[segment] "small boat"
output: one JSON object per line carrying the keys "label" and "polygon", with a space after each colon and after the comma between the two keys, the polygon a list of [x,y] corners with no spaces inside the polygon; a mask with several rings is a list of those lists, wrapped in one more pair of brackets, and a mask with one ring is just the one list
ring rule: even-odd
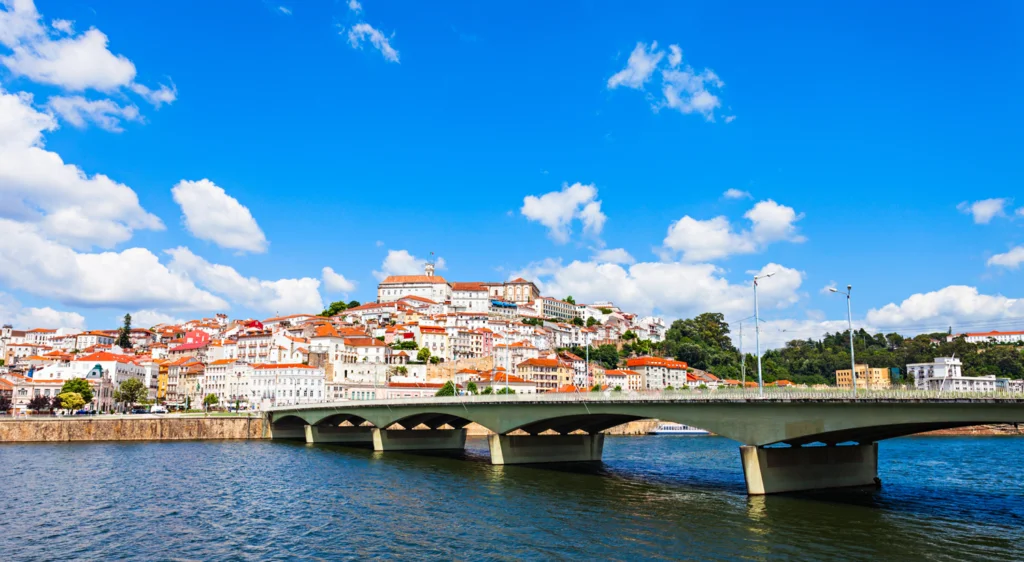
{"label": "small boat", "polygon": [[683,424],[673,423],[660,423],[648,433],[655,435],[686,435],[693,436],[710,435],[708,431]]}

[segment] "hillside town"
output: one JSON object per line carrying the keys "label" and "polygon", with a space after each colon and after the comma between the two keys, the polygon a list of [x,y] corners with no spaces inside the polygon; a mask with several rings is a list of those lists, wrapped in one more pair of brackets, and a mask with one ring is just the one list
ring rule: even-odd
{"label": "hillside town", "polygon": [[[311,403],[434,396],[447,384],[456,392],[524,394],[608,390],[627,392],[757,386],[753,379],[720,378],[713,373],[670,358],[634,353],[610,364],[592,361],[589,350],[609,346],[620,351],[632,342],[647,350],[666,339],[666,324],[660,317],[635,315],[609,302],[580,303],[541,295],[536,284],[520,277],[504,282],[450,282],[435,274],[433,264],[427,264],[422,275],[388,276],[379,283],[375,303],[338,302],[319,314],[310,312],[260,319],[230,319],[225,313],[172,325],[83,331],[38,327],[21,330],[5,324],[0,332],[0,397],[15,413],[41,410],[49,402],[55,405],[67,380],[84,379],[93,392],[84,411],[107,412],[124,410],[117,392],[130,378],[139,382],[142,392],[134,397],[165,410],[188,410],[214,406],[236,410],[261,410],[269,407]],[[964,376],[959,358],[938,357],[933,363],[907,364],[907,373],[918,390],[1022,391],[1021,380]],[[893,385],[889,370],[858,364],[856,378],[862,388],[884,389]],[[1024,331],[962,334],[966,341],[1012,343],[1024,341]],[[836,387],[852,388],[850,369],[835,371]],[[786,380],[775,380],[771,386],[798,386]]]}
{"label": "hillside town", "polygon": [[334,401],[432,396],[449,381],[463,389],[475,387],[477,392],[530,393],[588,390],[594,387],[634,390],[721,384],[713,374],[689,368],[685,363],[654,357],[630,358],[621,369],[608,369],[566,350],[607,345],[621,346],[624,340],[659,342],[665,338],[665,323],[660,317],[635,315],[607,301],[582,304],[541,295],[536,284],[521,277],[504,282],[450,282],[435,274],[433,264],[427,264],[422,275],[389,276],[379,283],[376,303],[336,303],[322,313],[298,313],[262,319],[230,319],[225,313],[172,325],[129,328],[119,343],[122,329],[79,331],[42,327],[20,330],[5,324],[0,333],[0,351],[5,365],[0,370],[0,395],[7,395],[15,412],[29,411],[33,397],[56,398],[67,380],[84,379],[91,385],[93,400],[85,409],[104,412],[117,410],[116,390],[128,379],[138,380],[147,391],[144,399],[171,409],[195,409],[214,404],[241,410],[260,410],[271,406]]}

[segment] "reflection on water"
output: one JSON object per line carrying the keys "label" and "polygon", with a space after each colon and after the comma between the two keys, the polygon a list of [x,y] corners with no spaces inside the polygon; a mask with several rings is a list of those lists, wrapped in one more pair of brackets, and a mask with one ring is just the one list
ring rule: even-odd
{"label": "reflection on water", "polygon": [[0,466],[10,501],[0,504],[3,523],[0,545],[4,560],[139,558],[143,559],[360,559],[378,557],[457,559],[730,559],[785,560],[860,559],[1008,560],[1024,558],[1024,486],[1017,476],[1024,467],[1024,438],[904,438],[880,444],[881,488],[747,498],[736,443],[718,437],[657,437],[608,437],[604,463],[522,466],[490,466],[486,440],[470,438],[465,453],[424,454],[382,453],[336,446],[273,442],[114,443],[0,446]]}

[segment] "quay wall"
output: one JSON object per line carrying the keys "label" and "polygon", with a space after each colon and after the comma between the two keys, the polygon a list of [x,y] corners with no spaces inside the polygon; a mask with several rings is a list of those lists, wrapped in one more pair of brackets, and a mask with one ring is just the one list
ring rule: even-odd
{"label": "quay wall", "polygon": [[264,429],[264,419],[257,417],[212,417],[206,418],[150,417],[134,416],[119,418],[68,418],[9,420],[0,421],[0,443],[17,442],[78,442],[101,441],[141,441],[259,439],[267,438]]}

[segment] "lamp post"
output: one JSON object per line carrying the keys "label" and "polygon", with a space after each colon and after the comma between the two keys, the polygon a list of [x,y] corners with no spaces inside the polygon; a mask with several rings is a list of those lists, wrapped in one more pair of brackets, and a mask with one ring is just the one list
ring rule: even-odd
{"label": "lamp post", "polygon": [[757,295],[758,279],[767,278],[773,276],[774,272],[771,273],[757,276],[755,276],[753,280],[754,295],[755,313],[755,336],[757,360],[758,372],[758,378],[759,396],[763,396],[763,387],[762,366],[759,342],[759,323],[758,300]]}
{"label": "lamp post", "polygon": [[848,312],[848,322],[850,338],[851,368],[851,383],[853,395],[856,399],[856,376],[854,350],[854,337],[852,325],[852,313],[851,300],[852,286],[847,284],[847,290],[844,292],[839,290],[834,287],[830,287],[830,292],[844,294],[847,296]]}

